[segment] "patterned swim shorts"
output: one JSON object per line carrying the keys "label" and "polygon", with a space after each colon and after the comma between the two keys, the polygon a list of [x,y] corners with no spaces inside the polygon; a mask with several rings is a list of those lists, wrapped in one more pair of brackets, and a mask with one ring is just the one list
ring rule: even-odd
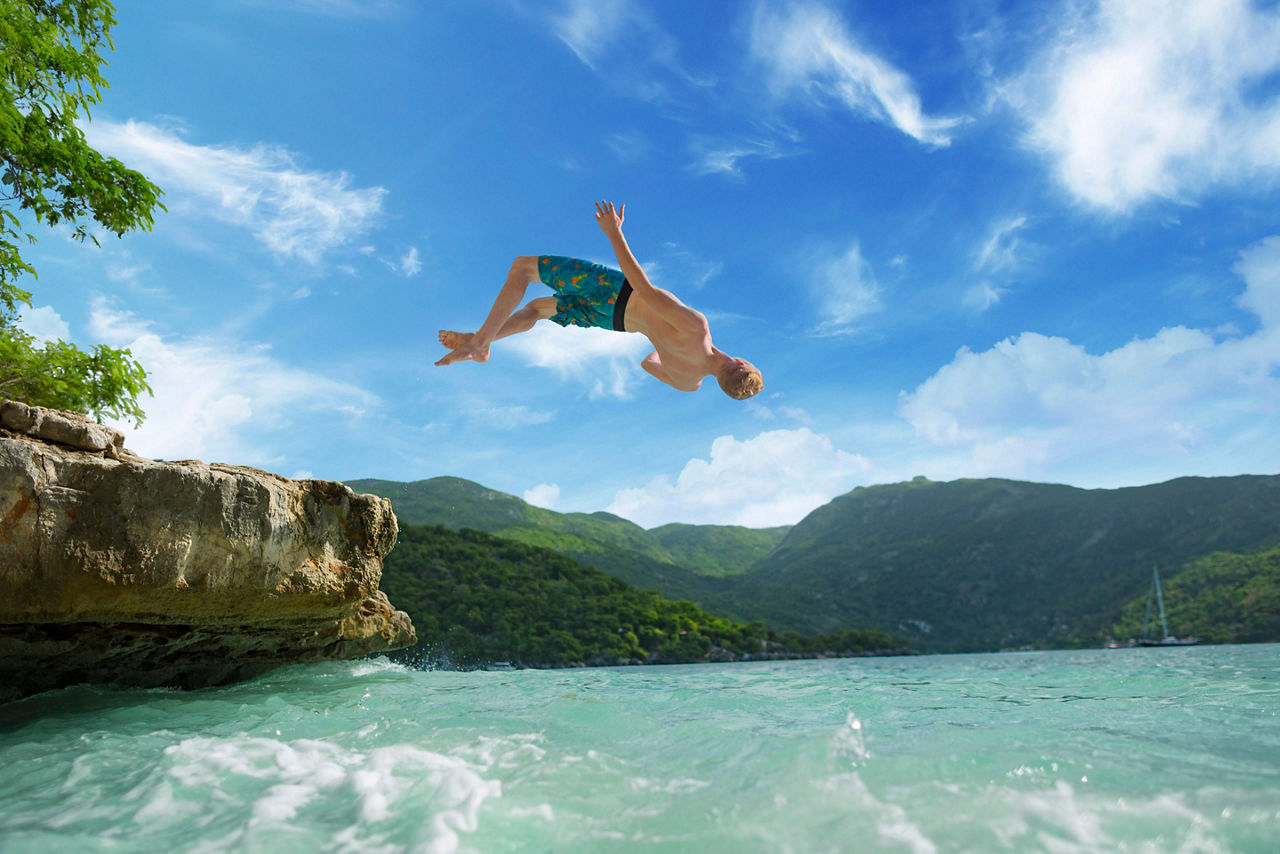
{"label": "patterned swim shorts", "polygon": [[625,331],[624,321],[626,304],[632,288],[620,271],[580,259],[561,256],[539,256],[539,278],[556,293],[557,313],[549,319],[562,326],[572,325]]}

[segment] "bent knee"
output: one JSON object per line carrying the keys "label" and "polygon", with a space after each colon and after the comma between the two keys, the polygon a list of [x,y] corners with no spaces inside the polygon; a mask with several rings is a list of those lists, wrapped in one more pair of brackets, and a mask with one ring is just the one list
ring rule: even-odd
{"label": "bent knee", "polygon": [[540,319],[549,319],[558,312],[557,299],[553,296],[534,298],[527,303],[527,308],[533,312]]}
{"label": "bent knee", "polygon": [[531,256],[517,256],[511,265],[511,275],[520,277],[525,283],[540,281],[539,266],[539,260],[540,256],[535,255]]}

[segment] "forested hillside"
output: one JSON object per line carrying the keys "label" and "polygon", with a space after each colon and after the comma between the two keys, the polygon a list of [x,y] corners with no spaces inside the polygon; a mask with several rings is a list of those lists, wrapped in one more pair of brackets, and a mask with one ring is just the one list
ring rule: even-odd
{"label": "forested hillside", "polygon": [[942,651],[976,651],[1028,645],[1066,646],[1099,644],[1120,617],[1122,607],[1148,593],[1153,565],[1171,585],[1194,560],[1220,550],[1249,555],[1280,544],[1280,477],[1185,478],[1158,485],[1116,490],[1094,490],[1002,480],[963,480],[943,484],[924,480],[858,489],[823,506],[793,528],[781,545],[735,585],[725,612],[807,632],[851,623],[901,633],[921,648]]}
{"label": "forested hillside", "polygon": [[[1272,549],[1255,554],[1245,555],[1220,552],[1193,561],[1174,577],[1161,580],[1169,630],[1176,636],[1192,635],[1208,643],[1260,642],[1280,640],[1280,549]],[[1128,603],[1110,633],[1114,638],[1123,640],[1140,636],[1148,596],[1143,595]],[[1158,615],[1153,611],[1151,633],[1159,637]]]}
{"label": "forested hillside", "polygon": [[[924,651],[979,651],[1013,647],[1098,645],[1127,620],[1125,608],[1145,600],[1154,566],[1173,593],[1181,589],[1182,575],[1216,552],[1233,554],[1234,582],[1221,572],[1203,576],[1202,621],[1175,630],[1212,639],[1280,640],[1280,634],[1264,619],[1240,619],[1207,604],[1228,583],[1242,590],[1269,565],[1257,555],[1280,545],[1280,476],[1245,476],[1226,478],[1185,478],[1150,486],[1102,491],[1005,480],[916,481],[857,489],[814,511],[794,527],[759,530],[714,526],[666,526],[649,531],[610,514],[558,514],[454,477],[408,484],[351,480],[352,487],[390,497],[401,521],[476,527],[554,550],[642,587],[742,622],[762,620],[775,629],[810,634],[871,627],[905,637]],[[1259,591],[1249,603],[1266,601]]]}
{"label": "forested hillside", "polygon": [[775,547],[789,529],[785,526],[754,530],[738,526],[670,525],[648,531],[636,524],[608,513],[559,513],[530,505],[522,500],[460,478],[440,477],[411,483],[375,480],[351,480],[346,483],[359,492],[368,492],[389,498],[401,523],[445,526],[452,529],[472,528],[531,545],[544,546],[643,588],[660,590],[666,596],[707,603],[721,598],[715,577],[742,573]]}
{"label": "forested hillside", "polygon": [[578,664],[664,663],[902,652],[903,642],[877,631],[846,631],[818,638],[776,633],[761,623],[742,624],[712,615],[688,601],[673,601],[631,585],[544,548],[533,547],[472,530],[457,532],[440,527],[405,525],[398,544],[386,558],[381,587],[396,604],[411,615],[421,642],[398,656],[469,668],[500,660],[523,666],[562,666]]}

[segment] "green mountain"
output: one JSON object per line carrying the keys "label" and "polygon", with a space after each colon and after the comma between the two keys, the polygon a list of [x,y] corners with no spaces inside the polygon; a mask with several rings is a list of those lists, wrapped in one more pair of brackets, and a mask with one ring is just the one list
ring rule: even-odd
{"label": "green mountain", "polygon": [[737,581],[727,602],[711,601],[702,604],[740,618],[763,619],[777,627],[817,633],[848,625],[875,627],[907,637],[919,650],[975,651],[1027,645],[1068,646],[1099,643],[1121,618],[1122,606],[1147,595],[1153,565],[1172,586],[1195,560],[1219,550],[1249,555],[1280,544],[1280,476],[1249,476],[1224,478],[1184,478],[1157,485],[1100,491],[1004,480],[963,480],[941,484],[920,478],[908,483],[857,489],[814,511],[790,531],[776,549]]}
{"label": "green mountain", "polygon": [[396,604],[410,614],[421,640],[417,647],[396,656],[411,661],[424,659],[468,668],[499,660],[526,666],[562,666],[578,664],[663,663],[901,652],[902,642],[877,631],[847,631],[818,639],[779,634],[758,622],[746,625],[711,615],[690,602],[667,600],[654,591],[640,591],[623,581],[544,548],[529,546],[471,529],[456,532],[439,526],[403,526],[398,544],[387,557],[381,586]]}
{"label": "green mountain", "polygon": [[649,531],[623,518],[607,513],[559,513],[530,505],[520,499],[460,478],[440,477],[411,483],[366,479],[346,481],[353,489],[390,498],[398,518],[403,524],[438,525],[454,529],[471,528],[535,546],[545,547],[622,579],[639,588],[660,590],[666,596],[701,602],[722,598],[718,577],[740,574],[770,552],[789,528],[751,529],[737,526],[669,525]]}
{"label": "green mountain", "polygon": [[[408,483],[362,480],[349,482],[353,488],[390,497],[402,522],[476,528],[553,550],[634,584],[742,622],[761,620],[774,629],[809,635],[872,628],[907,638],[915,649],[940,652],[981,651],[1011,647],[1099,645],[1108,634],[1124,638],[1134,608],[1144,608],[1153,566],[1159,568],[1168,593],[1171,629],[1209,639],[1280,640],[1280,631],[1259,612],[1274,589],[1266,584],[1267,550],[1280,546],[1280,475],[1179,479],[1151,486],[1101,490],[993,479],[941,483],[925,480],[857,489],[824,505],[793,527],[757,531],[731,527],[671,525],[647,531],[611,514],[559,514],[455,477]],[[1197,591],[1184,625],[1179,597],[1184,584]]]}

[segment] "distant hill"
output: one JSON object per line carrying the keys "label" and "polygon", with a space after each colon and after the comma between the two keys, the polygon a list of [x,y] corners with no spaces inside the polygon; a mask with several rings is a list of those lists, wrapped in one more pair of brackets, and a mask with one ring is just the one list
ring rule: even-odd
{"label": "distant hill", "polygon": [[[940,652],[982,651],[1028,645],[1054,647],[1094,645],[1130,624],[1135,602],[1145,604],[1153,566],[1159,568],[1168,589],[1171,629],[1212,639],[1280,640],[1275,621],[1251,617],[1274,589],[1253,576],[1270,571],[1263,552],[1280,547],[1280,475],[1182,479],[1149,486],[1102,491],[998,479],[935,482],[926,480],[856,489],[819,508],[793,527],[758,530],[731,527],[670,525],[648,531],[611,514],[558,514],[458,478],[439,478],[410,484],[367,480],[348,481],[353,488],[390,497],[402,522],[474,528],[554,550],[663,596],[690,600],[713,613],[741,621],[762,620],[776,630],[823,634],[848,629],[876,629],[908,639],[915,649]],[[1181,590],[1197,578],[1200,622],[1183,625],[1175,619]],[[1217,553],[1228,554],[1211,571],[1202,561]]]}
{"label": "distant hill", "polygon": [[650,531],[610,513],[560,513],[533,506],[520,499],[461,478],[439,477],[410,483],[367,479],[346,481],[351,488],[389,498],[402,524],[438,525],[453,529],[472,528],[531,545],[546,547],[622,579],[639,588],[660,590],[665,596],[701,602],[721,599],[717,577],[741,574],[770,552],[782,539],[789,527],[754,529],[736,526],[668,525]]}
{"label": "distant hill", "polygon": [[1280,544],[1280,476],[1246,476],[1225,478],[1185,478],[1143,487],[1099,491],[1005,480],[917,481],[857,489],[814,511],[792,529],[776,549],[736,582],[729,602],[703,603],[742,618],[761,619],[781,628],[817,633],[846,625],[874,627],[907,637],[919,649],[971,651],[1030,645],[1096,645],[1119,619],[1124,605],[1147,595],[1153,565],[1172,586],[1191,561],[1217,551],[1252,554]]}
{"label": "distant hill", "polygon": [[442,527],[404,525],[397,545],[387,557],[381,585],[394,602],[410,614],[421,640],[417,647],[394,654],[397,658],[470,668],[501,660],[518,666],[551,667],[583,664],[674,663],[838,655],[901,654],[903,642],[878,631],[844,631],[816,639],[772,631],[762,623],[743,624],[709,614],[688,601],[671,601],[653,591],[640,591],[625,582],[548,549],[526,545],[473,530],[457,532]]}

